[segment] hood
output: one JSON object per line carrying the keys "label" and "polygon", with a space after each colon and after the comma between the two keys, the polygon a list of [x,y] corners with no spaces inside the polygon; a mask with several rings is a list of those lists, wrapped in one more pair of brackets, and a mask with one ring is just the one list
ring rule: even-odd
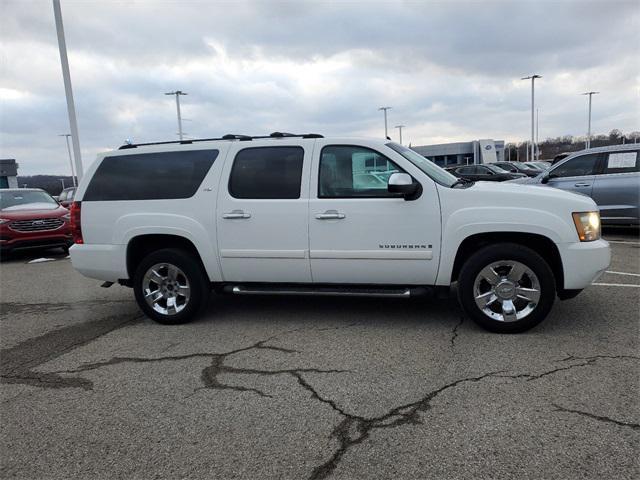
{"label": "hood", "polygon": [[556,210],[565,206],[575,211],[583,211],[598,210],[597,206],[591,198],[585,195],[554,188],[542,188],[534,182],[530,184],[524,184],[518,180],[503,182],[478,182],[465,190],[486,196],[488,203],[531,208],[538,207]]}
{"label": "hood", "polygon": [[17,205],[0,210],[0,215],[2,218],[15,219],[24,219],[25,217],[34,218],[46,218],[62,216],[68,212],[67,209],[57,204],[47,203],[44,202],[40,203],[33,203]]}

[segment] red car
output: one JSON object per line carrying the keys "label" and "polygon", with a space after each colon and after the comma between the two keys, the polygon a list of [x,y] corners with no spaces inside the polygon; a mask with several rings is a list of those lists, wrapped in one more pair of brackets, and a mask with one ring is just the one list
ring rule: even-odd
{"label": "red car", "polygon": [[73,242],[70,227],[70,215],[68,210],[60,205],[46,192],[40,189],[1,189],[0,194],[0,251],[4,254],[16,249],[44,247],[61,247],[66,250]]}

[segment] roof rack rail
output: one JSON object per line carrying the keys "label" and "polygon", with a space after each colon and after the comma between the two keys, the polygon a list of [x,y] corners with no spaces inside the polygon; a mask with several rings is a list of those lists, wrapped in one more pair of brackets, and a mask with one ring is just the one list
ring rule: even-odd
{"label": "roof rack rail", "polygon": [[168,141],[142,143],[134,144],[132,143],[123,145],[118,148],[119,150],[135,148],[139,146],[170,145],[168,144],[192,144],[198,142],[215,141],[226,140],[231,141],[235,140],[240,141],[250,141],[255,139],[296,138],[310,139],[317,138],[324,138],[324,135],[313,133],[301,134],[297,134],[282,132],[274,132],[267,136],[252,136],[236,134],[227,134],[218,138],[209,138],[184,140]]}

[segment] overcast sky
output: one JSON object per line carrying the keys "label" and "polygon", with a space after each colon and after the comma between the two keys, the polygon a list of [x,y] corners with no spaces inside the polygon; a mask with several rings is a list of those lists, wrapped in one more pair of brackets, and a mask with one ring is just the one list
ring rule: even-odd
{"label": "overcast sky", "polygon": [[[626,133],[640,128],[640,9],[638,1],[569,2],[565,1],[459,2],[364,1],[360,2],[190,1],[83,1],[61,0],[84,164],[89,166],[97,152],[119,146],[127,137],[139,142],[177,138],[175,102],[162,94],[179,88],[189,93],[183,99],[184,130],[194,137],[219,136],[228,133],[263,134],[275,131],[316,132],[328,135],[383,136],[382,105],[390,106],[389,127],[404,123],[403,141],[415,145],[487,138],[521,141],[530,136],[530,83],[519,79],[532,73],[544,75],[536,84],[536,98],[540,113],[540,137],[586,134],[587,102],[579,93],[590,90],[603,92],[594,98],[593,131],[604,134],[617,127]],[[0,1],[0,136],[0,158],[17,158],[21,174],[68,173],[68,155],[62,134],[69,130],[51,0]],[[391,136],[397,140],[397,130],[391,127]]]}

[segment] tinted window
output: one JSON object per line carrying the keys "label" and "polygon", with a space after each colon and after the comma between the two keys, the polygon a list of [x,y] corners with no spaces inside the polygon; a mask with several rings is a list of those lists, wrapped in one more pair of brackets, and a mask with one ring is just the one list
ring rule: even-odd
{"label": "tinted window", "polygon": [[323,198],[363,197],[377,197],[398,196],[387,192],[387,186],[388,178],[395,172],[404,172],[386,157],[378,152],[364,147],[354,146],[328,146],[323,148],[321,153],[319,177],[319,190],[318,197]]}
{"label": "tinted window", "polygon": [[597,163],[599,156],[598,154],[592,154],[588,155],[584,155],[568,160],[557,167],[549,173],[554,177],[566,177],[592,175],[595,174]]}
{"label": "tinted window", "polygon": [[187,198],[194,195],[218,154],[218,150],[199,150],[191,151],[150,153],[105,157],[93,177],[84,196],[83,201],[95,201],[173,199]]}
{"label": "tinted window", "polygon": [[229,192],[234,198],[249,199],[295,199],[300,198],[301,181],[304,155],[304,150],[300,147],[260,147],[241,150],[235,157],[229,182]]}
{"label": "tinted window", "polygon": [[617,152],[608,154],[604,172],[609,174],[616,173],[621,173],[636,172],[640,171],[638,159],[638,151],[632,151],[630,152]]}
{"label": "tinted window", "polygon": [[486,167],[484,166],[477,166],[476,169],[476,174],[489,175],[493,174],[493,172]]}
{"label": "tinted window", "polygon": [[517,172],[517,169],[513,166],[509,164],[501,163],[497,163],[496,165],[505,170],[509,172]]}
{"label": "tinted window", "polygon": [[475,172],[475,167],[471,166],[466,166],[468,167],[462,167],[457,170],[457,173],[465,175],[472,174],[476,173]]}

